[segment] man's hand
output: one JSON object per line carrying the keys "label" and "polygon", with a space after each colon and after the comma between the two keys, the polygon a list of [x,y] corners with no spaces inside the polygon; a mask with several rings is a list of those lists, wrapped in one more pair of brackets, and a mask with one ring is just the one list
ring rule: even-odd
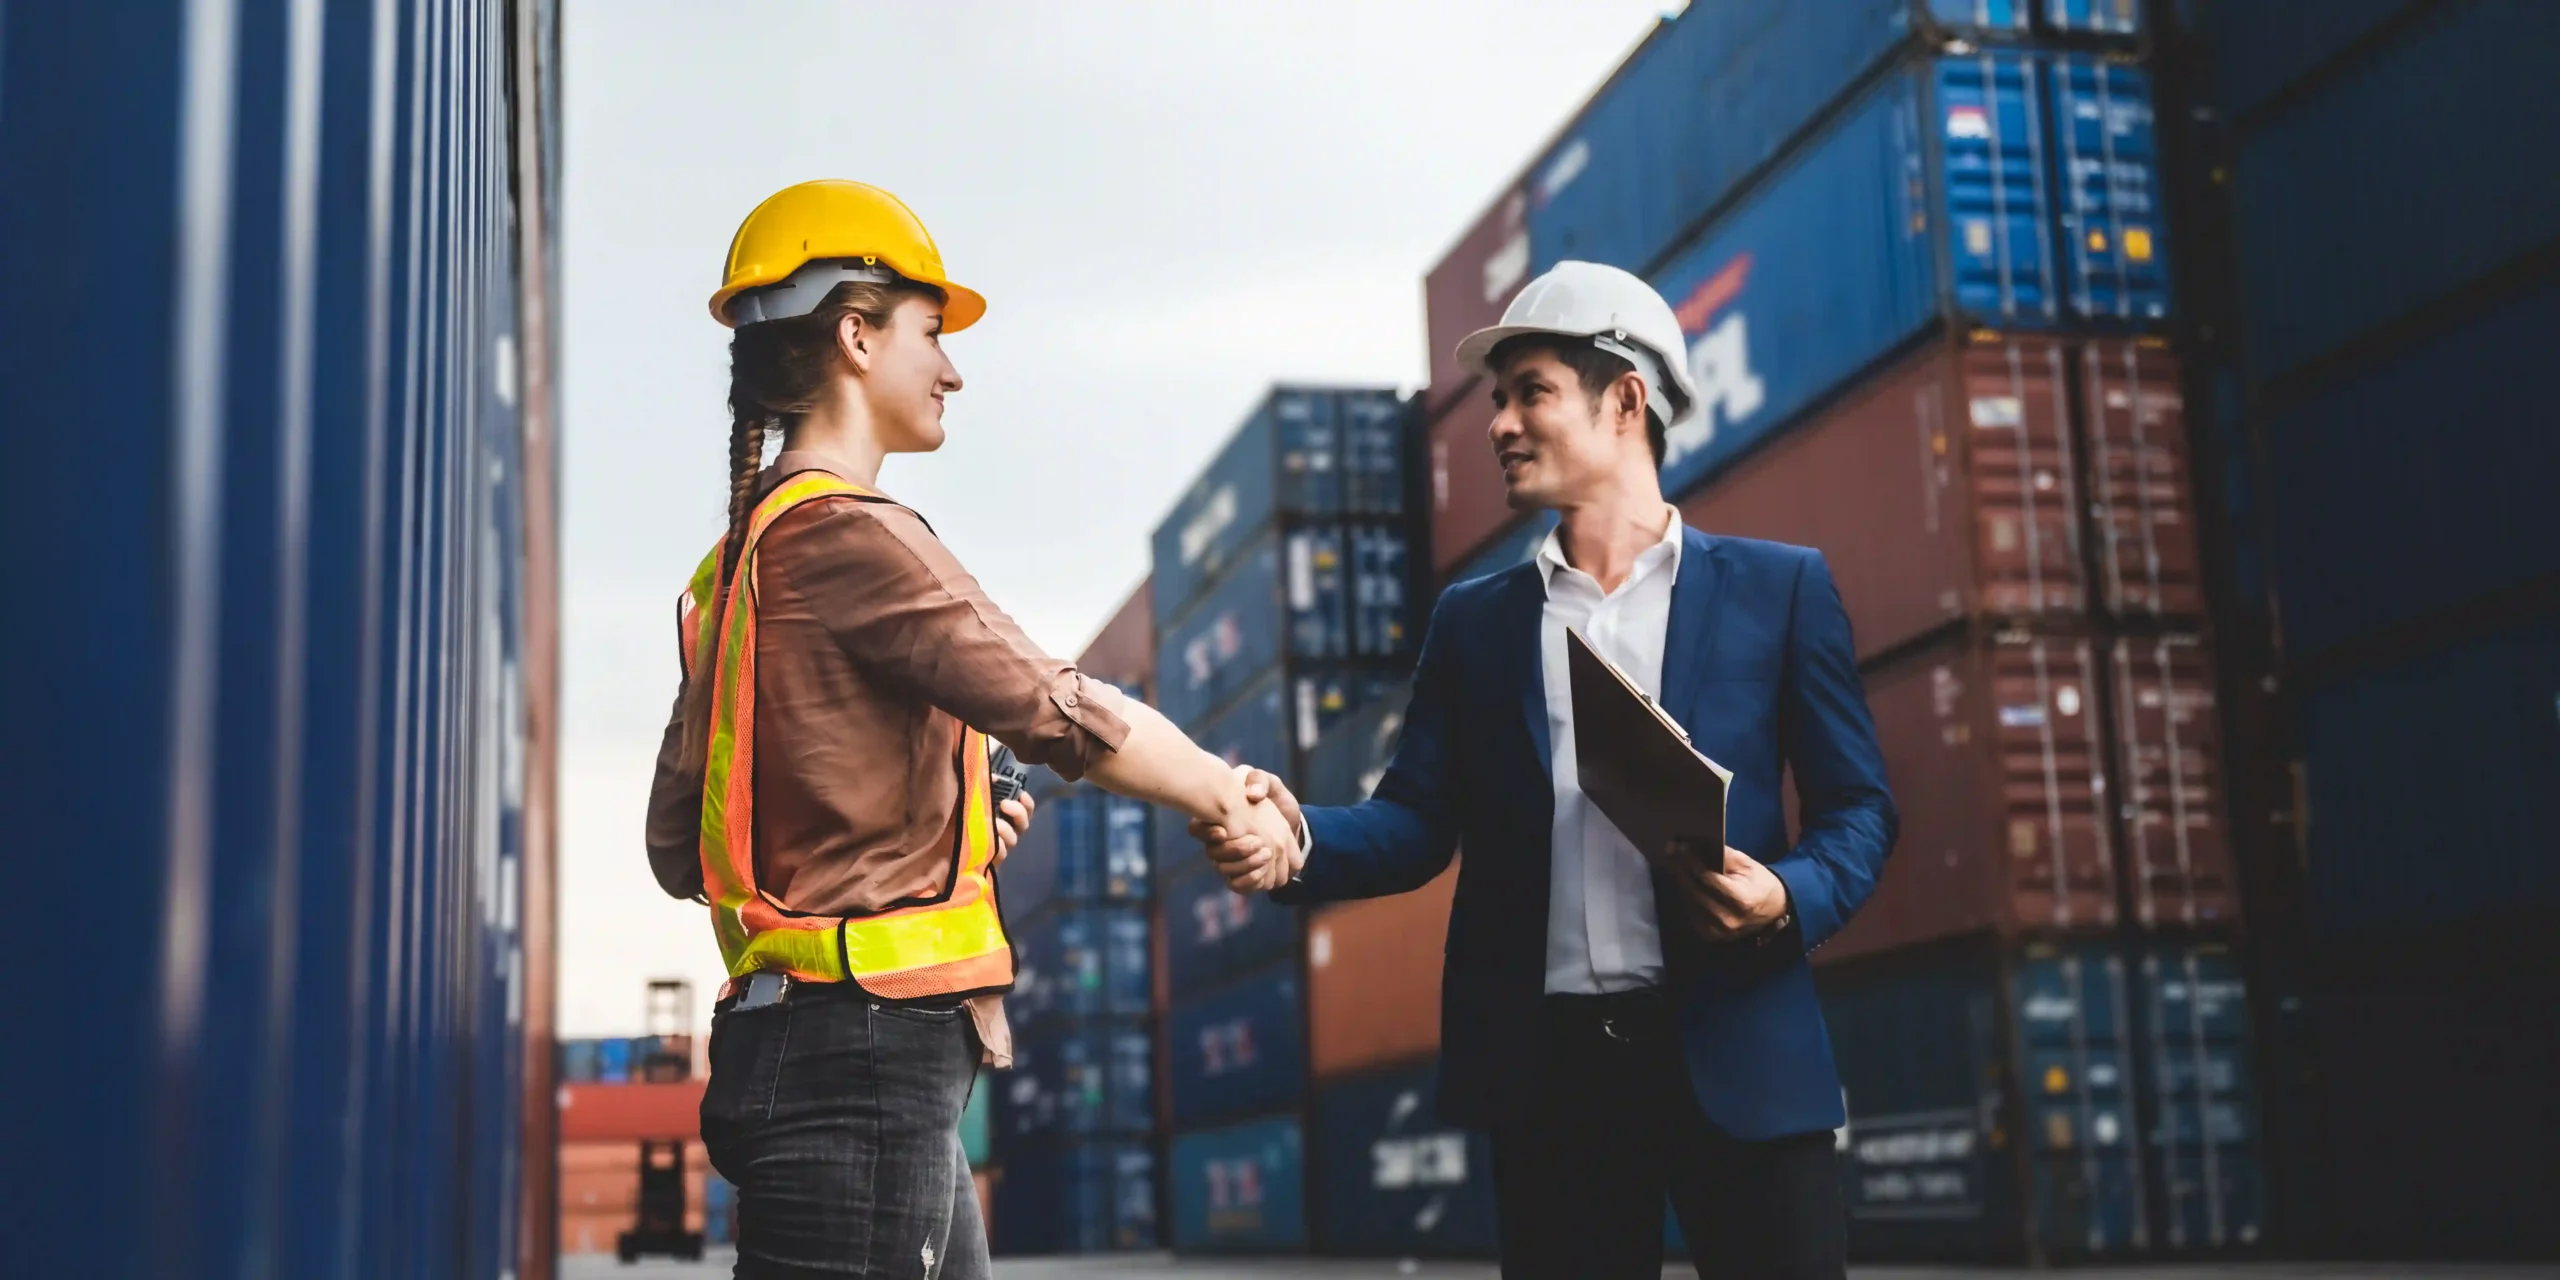
{"label": "man's hand", "polygon": [[1036,805],[1035,800],[1026,792],[999,803],[994,825],[996,849],[990,868],[999,868],[1009,855],[1010,850],[1030,825]]}
{"label": "man's hand", "polygon": [[1769,868],[1747,854],[1727,846],[1722,868],[1701,868],[1700,881],[1707,890],[1710,903],[1708,929],[1713,937],[1731,939],[1771,935],[1788,920],[1790,901],[1785,885]]}
{"label": "man's hand", "polygon": [[1291,882],[1303,866],[1305,853],[1301,835],[1304,819],[1296,799],[1276,776],[1250,766],[1236,767],[1250,807],[1244,821],[1232,832],[1227,825],[1196,820],[1189,825],[1190,834],[1201,841],[1208,856],[1236,893],[1266,892]]}

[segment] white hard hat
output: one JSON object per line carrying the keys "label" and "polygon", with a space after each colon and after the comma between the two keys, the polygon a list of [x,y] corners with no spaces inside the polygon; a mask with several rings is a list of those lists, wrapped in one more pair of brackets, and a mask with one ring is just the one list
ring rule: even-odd
{"label": "white hard hat", "polygon": [[1602,264],[1567,260],[1528,283],[1510,303],[1498,325],[1473,332],[1457,344],[1456,358],[1462,367],[1490,376],[1489,355],[1500,342],[1525,334],[1543,334],[1590,340],[1591,345],[1629,359],[1648,388],[1648,404],[1662,419],[1666,430],[1679,426],[1696,412],[1699,398],[1691,377],[1684,334],[1672,308],[1655,290],[1630,272]]}

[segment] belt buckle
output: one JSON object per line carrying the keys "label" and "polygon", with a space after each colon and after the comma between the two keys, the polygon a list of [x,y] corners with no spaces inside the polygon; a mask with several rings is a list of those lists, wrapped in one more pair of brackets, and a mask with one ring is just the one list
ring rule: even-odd
{"label": "belt buckle", "polygon": [[792,985],[788,975],[771,971],[761,970],[746,975],[735,1010],[744,1011],[781,1003]]}
{"label": "belt buckle", "polygon": [[1601,1028],[1606,1036],[1622,1043],[1633,1043],[1632,1037],[1621,1032],[1619,1028],[1619,1019],[1613,1015],[1604,1014],[1600,1021]]}

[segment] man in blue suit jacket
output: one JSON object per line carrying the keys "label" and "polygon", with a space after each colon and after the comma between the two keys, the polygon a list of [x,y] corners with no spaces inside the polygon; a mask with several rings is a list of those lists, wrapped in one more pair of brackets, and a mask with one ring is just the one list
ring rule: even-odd
{"label": "man in blue suit jacket", "polygon": [[[1514,508],[1555,508],[1562,520],[1535,562],[1448,588],[1428,624],[1401,740],[1372,800],[1352,807],[1304,809],[1267,773],[1249,775],[1302,832],[1296,850],[1195,828],[1233,885],[1296,904],[1404,893],[1433,880],[1464,846],[1446,946],[1439,1106],[1445,1120],[1491,1131],[1506,1277],[1659,1276],[1666,1192],[1707,1276],[1842,1276],[1845,1226],[1831,1132],[1844,1122],[1842,1096],[1806,956],[1841,928],[1874,887],[1897,827],[1842,605],[1818,551],[1686,529],[1658,487],[1664,445],[1700,410],[1677,320],[1649,286],[1616,269],[1569,262],[1529,285],[1500,325],[1462,343],[1459,356],[1496,381],[1490,437]],[[1676,891],[1585,798],[1577,785],[1562,639],[1569,626],[1622,668],[1686,728],[1698,749],[1732,771],[1725,859],[1698,872],[1716,903],[1712,925],[1695,926],[1670,898]],[[1793,767],[1802,835],[1788,845],[1779,782]]]}

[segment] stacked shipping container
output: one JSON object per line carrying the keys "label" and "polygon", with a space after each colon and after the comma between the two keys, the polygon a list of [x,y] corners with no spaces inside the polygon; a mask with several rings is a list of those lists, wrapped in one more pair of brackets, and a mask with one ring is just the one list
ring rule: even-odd
{"label": "stacked shipping container", "polygon": [[[1161,1084],[1153,996],[1155,976],[1148,806],[1035,770],[1036,817],[998,873],[999,898],[1015,948],[1018,982],[1005,1004],[1016,1042],[1011,1069],[983,1074],[970,1108],[982,1137],[972,1159],[989,1187],[988,1223],[992,1247],[1007,1255],[1151,1249],[1159,1239],[1153,1134]],[[1124,602],[1077,661],[1079,669],[1144,700],[1152,684],[1150,589],[1144,584]]]}
{"label": "stacked shipping container", "polygon": [[[0,349],[0,516],[18,562],[65,567],[8,643],[24,681],[12,709],[47,745],[15,754],[0,803],[12,847],[81,852],[24,860],[15,888],[31,902],[88,903],[113,884],[115,911],[37,910],[10,931],[12,967],[39,975],[82,955],[82,1048],[13,1051],[13,1084],[29,1098],[0,1176],[11,1272],[32,1275],[551,1275],[551,892],[554,694],[552,245],[558,147],[556,9],[538,2],[245,8],[175,4],[12,6],[0,55],[0,186],[19,196],[0,203],[0,276],[16,300]],[[111,438],[127,485],[80,484]]]}
{"label": "stacked shipping container", "polygon": [[2221,515],[2240,554],[2220,585],[2230,623],[2264,658],[2247,683],[2278,692],[2233,731],[2292,756],[2294,786],[2269,796],[2295,823],[2259,887],[2285,929],[2276,969],[2303,1012],[2288,1022],[2281,1085],[2298,1113],[2293,1204],[2305,1246],[2356,1256],[2560,1257],[2560,1171],[2550,1158],[2551,1080],[2560,1079],[2560,869],[2545,798],[2560,790],[2560,644],[2560,440],[2539,390],[2560,313],[2560,168],[2500,144],[2560,127],[2560,86],[2543,67],[2560,31],[2553,7],[2482,0],[2387,0],[2304,13],[2262,0],[2222,0],[2206,16],[2195,105],[2219,125],[2194,158],[2230,171],[2198,222],[2227,221],[2236,290],[2198,327],[2223,336],[2204,371],[2223,392],[2209,430],[2230,468]]}
{"label": "stacked shipping container", "polygon": [[[1276,386],[1155,533],[1158,705],[1202,746],[1232,761],[1266,767],[1300,787],[1312,752],[1340,723],[1394,690],[1411,661],[1408,467],[1412,406],[1388,390]],[[1162,907],[1165,1089],[1161,1114],[1175,1135],[1167,1152],[1172,1243],[1183,1251],[1303,1249],[1309,1236],[1304,1195],[1307,1016],[1299,912],[1229,893],[1172,815],[1156,815]]]}
{"label": "stacked shipping container", "polygon": [[[1696,6],[1654,34],[1441,267],[1427,293],[1436,348],[1491,317],[1447,285],[1476,268],[1489,286],[1578,257],[1644,273],[1678,312],[1704,411],[1670,439],[1662,482],[1695,527],[1822,549],[1850,614],[1903,819],[1903,840],[1874,901],[1821,955],[1827,992],[1944,981],[2001,1010],[2016,974],[2048,972],[2047,956],[2136,971],[2162,948],[2223,948],[2238,917],[2216,747],[2218,682],[2209,657],[2178,366],[2163,335],[2171,310],[2149,79],[2131,54],[2135,5],[1863,2],[1856,16],[1773,2]],[[2000,1192],[1915,1204],[1888,1193],[1916,1184],[1898,1174],[1853,1206],[1855,1250],[1875,1259],[1948,1252],[2044,1259],[2251,1245],[2260,1234],[2253,1125],[2211,1149],[2218,1177],[2189,1188],[2181,1156],[2142,1154],[2135,1135],[2178,1115],[2174,1080],[2128,1067],[2112,1075],[2121,1122],[2072,1134],[2073,1158],[2022,1167]],[[1507,512],[1483,436],[1492,408],[1487,387],[1436,368],[1430,441],[1435,568],[1454,581],[1525,562],[1554,522]],[[1842,996],[1830,1004],[1847,1073],[1892,1068],[1890,1043],[1855,1024],[1898,1005]],[[2043,1123],[2016,1092],[1960,1111],[1974,1143]],[[1982,1061],[2027,1061],[2041,1024],[2007,1014],[1982,1023]],[[1857,1143],[1870,1118],[1890,1129],[1899,1101],[1851,1087],[1851,1151],[1911,1150],[1912,1142]],[[2107,1031],[2131,1045],[2166,1034],[2135,1001]],[[1962,978],[1930,975],[1959,947]]]}

